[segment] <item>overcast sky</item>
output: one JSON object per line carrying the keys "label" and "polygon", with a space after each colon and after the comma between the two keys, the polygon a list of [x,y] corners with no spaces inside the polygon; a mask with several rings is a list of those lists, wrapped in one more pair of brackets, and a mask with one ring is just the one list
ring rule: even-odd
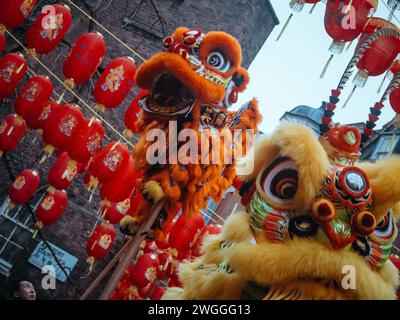
{"label": "overcast sky", "polygon": [[[322,100],[327,100],[330,94],[330,90],[336,87],[346,66],[354,52],[356,40],[349,50],[334,58],[323,80],[318,78],[330,54],[328,50],[332,40],[325,31],[323,22],[325,8],[324,4],[319,3],[311,16],[309,13],[310,5],[306,5],[302,12],[295,14],[282,37],[277,43],[275,40],[288,16],[292,12],[289,6],[289,0],[270,0],[280,21],[280,25],[276,26],[249,69],[251,79],[249,87],[239,100],[239,105],[253,97],[258,97],[261,111],[264,118],[261,128],[264,132],[269,132],[275,128],[284,112],[300,105],[319,107]],[[341,108],[343,102],[347,97],[353,86],[350,80],[342,95],[334,121],[343,123],[365,121],[368,115],[369,110],[380,97],[377,91],[383,76],[369,78],[365,87],[357,90],[350,102],[345,109]],[[393,118],[394,114],[388,101],[378,123],[377,129]],[[390,13],[381,0],[375,16],[387,18]],[[399,25],[398,21],[394,20],[395,24]]]}

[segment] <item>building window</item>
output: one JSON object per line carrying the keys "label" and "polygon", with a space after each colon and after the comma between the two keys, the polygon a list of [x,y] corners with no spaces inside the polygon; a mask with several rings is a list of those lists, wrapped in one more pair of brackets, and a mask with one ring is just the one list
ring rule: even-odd
{"label": "building window", "polygon": [[397,143],[398,139],[398,137],[396,137],[393,142],[393,137],[392,135],[388,135],[380,138],[379,142],[377,144],[376,148],[372,157],[370,158],[373,160],[381,159],[385,158],[388,154],[392,152]]}

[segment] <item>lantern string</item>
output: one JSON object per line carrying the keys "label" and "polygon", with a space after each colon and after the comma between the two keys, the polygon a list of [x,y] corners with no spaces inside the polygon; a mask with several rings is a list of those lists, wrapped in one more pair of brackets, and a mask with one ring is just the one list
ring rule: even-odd
{"label": "lantern string", "polygon": [[127,49],[137,56],[140,60],[145,61],[145,58],[143,57],[113,33],[107,28],[103,26],[103,25],[90,15],[87,13],[72,1],[70,0],[66,0],[67,2],[73,6],[90,20],[92,21],[116,40]]}
{"label": "lantern string", "polygon": [[[33,59],[34,59],[52,76],[69,92],[76,98],[86,107],[97,117],[107,126],[126,142],[130,147],[134,147],[134,145],[126,138],[111,124],[106,120],[99,114],[86,102],[76,93],[71,89],[53,72],[36,56],[34,54]],[[25,45],[8,30],[5,31],[23,48],[23,49],[27,51],[28,49]]]}

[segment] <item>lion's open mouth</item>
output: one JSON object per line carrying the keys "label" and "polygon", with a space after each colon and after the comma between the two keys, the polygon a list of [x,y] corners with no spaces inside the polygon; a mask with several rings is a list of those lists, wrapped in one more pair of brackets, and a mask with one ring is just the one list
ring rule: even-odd
{"label": "lion's open mouth", "polygon": [[185,113],[194,105],[195,98],[192,92],[178,79],[169,73],[163,73],[155,83],[154,87],[149,96],[142,101],[142,106],[150,112],[171,115]]}

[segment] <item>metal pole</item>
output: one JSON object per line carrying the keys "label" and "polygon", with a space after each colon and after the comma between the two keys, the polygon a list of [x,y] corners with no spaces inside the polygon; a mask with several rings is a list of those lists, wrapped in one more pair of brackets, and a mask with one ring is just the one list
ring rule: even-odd
{"label": "metal pole", "polygon": [[147,233],[151,228],[164,205],[167,199],[163,199],[152,206],[150,213],[146,220],[142,223],[132,242],[127,249],[126,255],[120,261],[102,293],[99,298],[99,300],[108,300],[108,299],[116,288],[125,271],[140,249],[140,245],[145,238]]}
{"label": "metal pole", "polygon": [[87,298],[92,292],[99,284],[101,281],[109,272],[123,255],[126,251],[127,247],[132,243],[133,238],[131,237],[130,237],[123,246],[120,250],[113,258],[109,263],[96,278],[92,283],[86,290],[82,295],[79,300],[86,300]]}

